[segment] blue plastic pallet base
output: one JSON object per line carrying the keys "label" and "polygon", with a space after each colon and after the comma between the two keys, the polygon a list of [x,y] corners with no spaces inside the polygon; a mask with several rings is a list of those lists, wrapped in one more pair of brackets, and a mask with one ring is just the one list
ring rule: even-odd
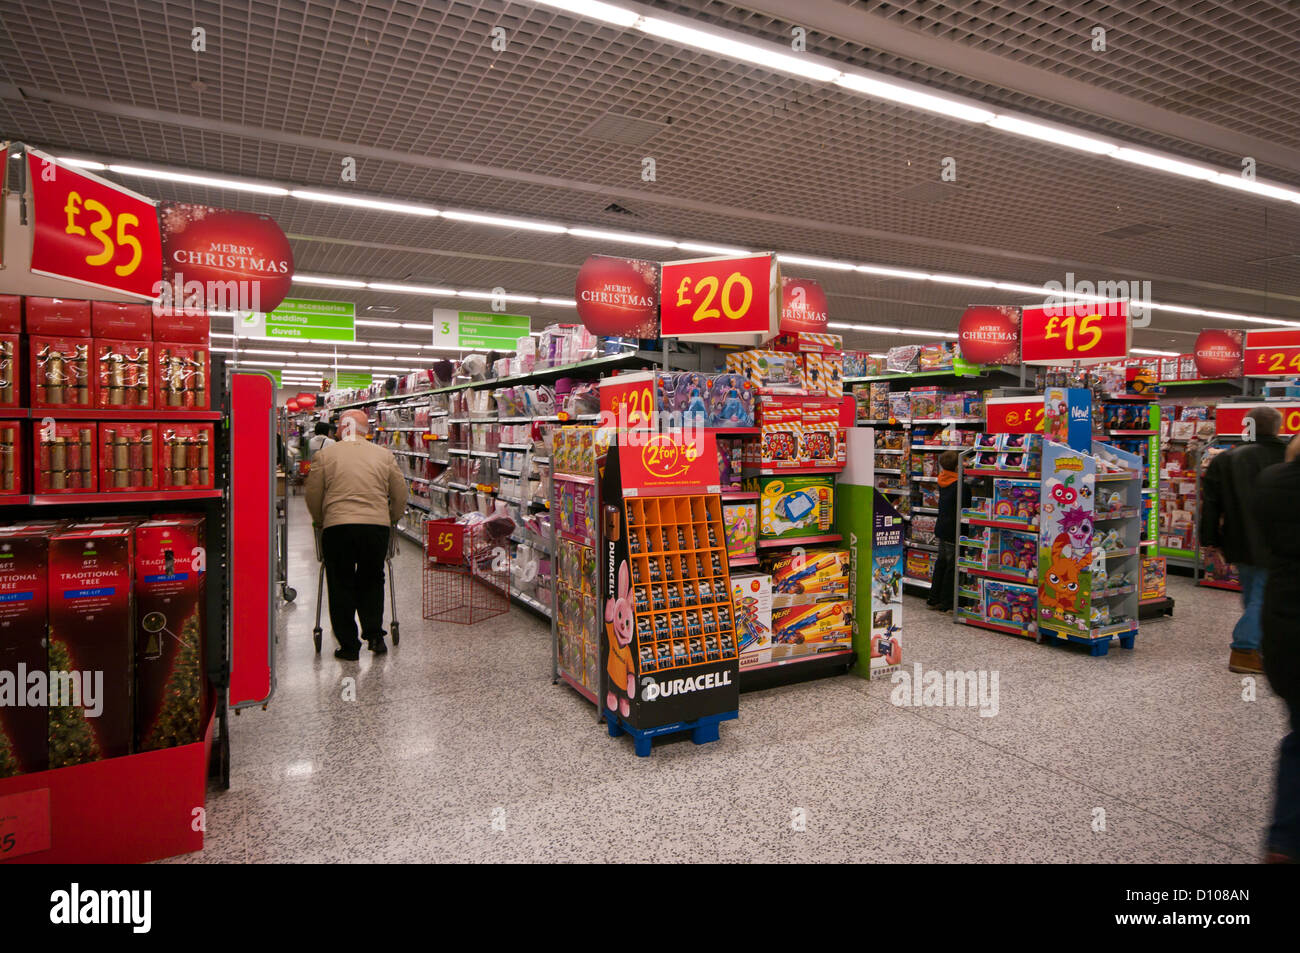
{"label": "blue plastic pallet base", "polygon": [[1106,656],[1112,639],[1117,639],[1123,649],[1133,650],[1137,631],[1133,630],[1102,639],[1086,639],[1067,633],[1054,632],[1040,627],[1039,630],[1044,642],[1051,641],[1067,642],[1082,645],[1089,649],[1089,654],[1094,657]]}
{"label": "blue plastic pallet base", "polygon": [[630,725],[616,713],[606,709],[605,716],[610,737],[618,737],[626,733],[632,736],[637,757],[648,757],[652,749],[652,740],[656,737],[686,731],[692,732],[692,742],[698,745],[719,740],[719,726],[721,722],[738,718],[738,710],[702,717],[693,721],[672,723],[648,729],[639,729]]}

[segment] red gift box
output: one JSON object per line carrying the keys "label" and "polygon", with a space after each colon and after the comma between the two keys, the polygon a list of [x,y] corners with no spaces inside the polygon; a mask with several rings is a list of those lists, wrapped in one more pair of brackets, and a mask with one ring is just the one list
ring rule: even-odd
{"label": "red gift box", "polygon": [[[0,421],[0,495],[14,495],[23,493],[23,446],[22,439],[23,429],[19,421]],[[6,567],[0,561],[0,570]]]}
{"label": "red gift box", "polygon": [[160,489],[167,491],[183,491],[213,488],[214,428],[212,424],[164,423],[162,428],[158,465],[161,474]]}
{"label": "red gift box", "polygon": [[152,327],[153,331],[152,337],[156,341],[171,341],[181,343],[207,346],[209,339],[210,322],[207,314],[204,310],[190,309],[161,309],[153,315]]}
{"label": "red gift box", "polygon": [[9,334],[18,334],[23,331],[22,318],[23,311],[22,302],[22,297],[18,295],[0,295],[0,333]]}
{"label": "red gift box", "polygon": [[132,423],[102,420],[98,425],[98,457],[99,471],[98,488],[101,493],[155,491],[161,487],[161,474],[159,464],[159,425],[155,423]]}
{"label": "red gift box", "polygon": [[206,346],[158,341],[154,343],[155,391],[155,405],[158,410],[177,409],[208,409],[210,399],[209,382],[209,353]]}
{"label": "red gift box", "polygon": [[31,369],[31,407],[36,408],[91,408],[94,403],[94,376],[89,372],[93,342],[89,338],[32,336],[29,339],[29,365]]}
{"label": "red gift box", "polygon": [[[13,674],[19,692],[26,695],[28,688],[27,674],[47,671],[47,569],[50,527],[42,526],[0,527],[0,543],[7,557],[0,564],[0,629],[4,634],[0,641],[0,670]],[[8,771],[4,760],[0,760],[0,776],[45,771],[48,761],[48,713],[43,698],[39,704],[0,705],[0,735],[8,744]]]}
{"label": "red gift box", "polygon": [[138,341],[147,341],[152,339],[153,317],[151,305],[94,301],[91,308],[91,320],[93,335],[96,339],[103,338]]}
{"label": "red gift box", "polygon": [[51,421],[34,423],[36,438],[34,492],[40,494],[92,493],[97,491],[96,440],[96,424],[92,421]]}
{"label": "red gift box", "polygon": [[19,333],[2,333],[0,337],[0,407],[13,407],[22,406],[21,345],[21,339]]}
{"label": "red gift box", "polygon": [[93,345],[96,406],[103,408],[132,409],[151,409],[154,405],[154,397],[151,346],[148,342],[137,340],[114,340],[95,338]]}
{"label": "red gift box", "polygon": [[26,297],[24,305],[25,329],[28,334],[70,337],[92,337],[91,322],[91,303],[87,300],[40,297]]}

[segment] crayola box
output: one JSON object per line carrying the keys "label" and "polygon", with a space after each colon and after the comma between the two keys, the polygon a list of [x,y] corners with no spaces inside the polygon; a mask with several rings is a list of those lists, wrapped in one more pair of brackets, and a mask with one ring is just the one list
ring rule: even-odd
{"label": "crayola box", "polygon": [[815,654],[847,647],[851,640],[851,604],[846,598],[835,601],[773,609],[772,637],[773,641],[772,659],[776,659]]}
{"label": "crayola box", "polygon": [[834,521],[833,477],[816,475],[785,475],[759,478],[759,538],[782,539],[824,535],[830,532]]}
{"label": "crayola box", "polygon": [[48,764],[47,711],[44,698],[30,698],[29,673],[44,673],[47,669],[47,568],[50,526],[17,526],[0,529],[0,678],[13,679],[8,688],[0,683],[0,778],[45,770]]}
{"label": "crayola box", "polygon": [[49,620],[48,657],[52,697],[57,683],[65,687],[58,706],[49,698],[49,767],[54,768],[125,755],[130,752],[132,716],[132,641],[133,619],[132,576],[132,526],[128,524],[75,524],[50,537],[48,580]]}
{"label": "crayola box", "polygon": [[200,739],[204,690],[203,649],[204,568],[198,554],[205,542],[203,517],[176,517],[145,522],[135,526],[135,736],[137,752],[193,743]]}

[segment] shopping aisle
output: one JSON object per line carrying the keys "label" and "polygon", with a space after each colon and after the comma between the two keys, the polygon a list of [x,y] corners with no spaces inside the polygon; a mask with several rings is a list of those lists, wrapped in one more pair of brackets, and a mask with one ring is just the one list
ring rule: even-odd
{"label": "shopping aisle", "polygon": [[[300,596],[281,611],[278,687],[269,709],[232,718],[232,787],[208,797],[208,848],[178,861],[866,861],[1254,862],[1269,811],[1275,748],[1283,730],[1281,707],[1260,678],[1258,701],[1242,701],[1242,678],[1226,671],[1226,629],[1235,617],[1235,597],[1171,578],[1177,620],[1144,624],[1134,653],[1118,651],[1102,659],[950,624],[908,597],[903,631],[905,663],[931,668],[999,672],[998,714],[982,718],[975,708],[899,708],[890,703],[891,684],[846,677],[742,696],[740,721],[724,724],[719,744],[662,744],[647,760],[634,757],[629,739],[610,740],[579,695],[549,682],[549,627],[524,609],[472,628],[420,622],[419,557],[405,541],[397,569],[403,643],[384,657],[340,664],[327,648],[317,660],[311,641],[316,562],[305,506],[292,499],[290,577]],[[345,700],[344,677],[355,677],[355,700]],[[801,808],[807,829],[797,832],[791,818]],[[1105,831],[1094,831],[1098,808],[1104,809]]]}

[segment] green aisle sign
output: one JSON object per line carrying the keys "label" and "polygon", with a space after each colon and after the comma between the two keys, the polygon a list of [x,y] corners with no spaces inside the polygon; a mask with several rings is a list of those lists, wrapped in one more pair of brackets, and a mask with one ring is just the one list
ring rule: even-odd
{"label": "green aisle sign", "polygon": [[235,322],[237,336],[252,338],[351,342],[355,340],[355,303],[344,302],[286,298],[274,311],[267,313],[250,312],[240,315]]}
{"label": "green aisle sign", "polygon": [[345,373],[341,372],[333,375],[334,385],[335,389],[347,389],[368,387],[372,382],[373,375],[366,373]]}
{"label": "green aisle sign", "polygon": [[433,313],[433,328],[432,345],[470,350],[516,351],[519,338],[528,336],[531,326],[530,316],[502,314],[493,312],[459,312],[436,308]]}

